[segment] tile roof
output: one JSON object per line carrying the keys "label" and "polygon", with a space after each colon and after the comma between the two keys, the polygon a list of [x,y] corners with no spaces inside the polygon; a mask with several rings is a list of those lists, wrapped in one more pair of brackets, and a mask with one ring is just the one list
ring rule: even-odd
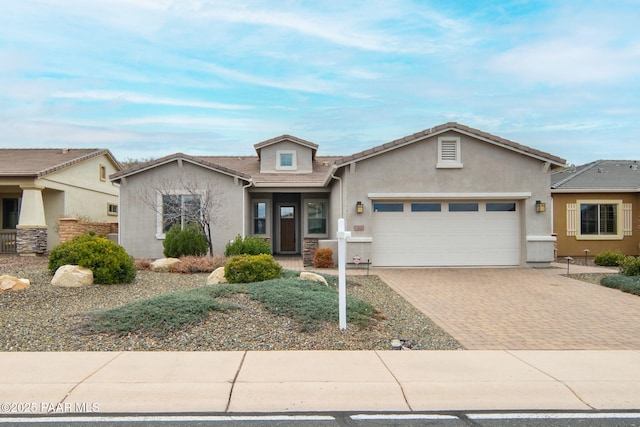
{"label": "tile roof", "polygon": [[561,171],[553,173],[551,177],[551,189],[561,191],[569,190],[582,191],[590,190],[599,191],[607,190],[618,191],[636,191],[640,192],[640,161],[636,160],[598,160],[590,163],[575,167],[570,167]]}
{"label": "tile roof", "polygon": [[240,170],[251,177],[253,182],[256,187],[291,186],[307,186],[320,187],[325,186],[329,178],[334,164],[340,157],[338,156],[317,156],[312,164],[313,170],[311,173],[304,173],[300,174],[290,173],[260,173],[260,162],[257,156],[245,156],[241,157],[233,156],[200,156],[199,158],[220,165],[237,170]]}
{"label": "tile roof", "polygon": [[105,154],[120,168],[120,165],[110,152],[109,150],[96,148],[90,149],[82,149],[78,148],[68,149],[0,149],[0,176],[10,176],[14,177],[18,176],[41,177],[46,175],[92,158]]}
{"label": "tile roof", "polygon": [[338,165],[342,165],[380,154],[387,151],[415,142],[418,140],[437,135],[447,131],[452,130],[472,136],[526,155],[539,158],[542,160],[553,162],[556,166],[562,166],[566,164],[566,160],[542,151],[523,145],[517,143],[455,122],[450,122],[415,133],[352,155],[344,157],[338,161]]}

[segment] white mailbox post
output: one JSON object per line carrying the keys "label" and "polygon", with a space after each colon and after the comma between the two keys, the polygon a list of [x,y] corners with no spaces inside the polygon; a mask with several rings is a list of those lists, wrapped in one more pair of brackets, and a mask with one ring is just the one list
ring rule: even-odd
{"label": "white mailbox post", "polygon": [[339,280],[339,326],[341,330],[345,330],[347,325],[346,310],[346,242],[347,238],[351,237],[351,232],[345,230],[345,220],[341,217],[338,222],[338,230],[337,234],[338,244],[338,258]]}

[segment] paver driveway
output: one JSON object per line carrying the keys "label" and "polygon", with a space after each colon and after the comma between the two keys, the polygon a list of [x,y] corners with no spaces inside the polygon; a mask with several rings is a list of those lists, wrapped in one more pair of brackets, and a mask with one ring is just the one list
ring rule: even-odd
{"label": "paver driveway", "polygon": [[640,297],[604,287],[564,277],[552,269],[510,268],[429,268],[425,269],[375,269],[374,273],[455,338],[467,349],[629,349],[640,350]]}

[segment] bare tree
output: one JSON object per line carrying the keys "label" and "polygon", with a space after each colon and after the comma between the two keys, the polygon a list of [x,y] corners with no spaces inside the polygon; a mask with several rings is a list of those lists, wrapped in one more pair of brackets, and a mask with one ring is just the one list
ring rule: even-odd
{"label": "bare tree", "polygon": [[222,201],[225,190],[211,180],[203,180],[181,168],[176,176],[168,177],[156,177],[147,180],[137,193],[138,199],[162,217],[162,226],[165,233],[174,225],[179,224],[183,228],[190,223],[198,223],[209,245],[209,254],[213,256],[213,246],[214,228],[222,229],[226,227],[227,223],[223,215],[215,215],[222,210]]}

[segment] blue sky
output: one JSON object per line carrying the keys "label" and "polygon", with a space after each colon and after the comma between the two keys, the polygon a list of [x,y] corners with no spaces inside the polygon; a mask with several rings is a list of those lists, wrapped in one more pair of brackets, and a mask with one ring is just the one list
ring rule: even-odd
{"label": "blue sky", "polygon": [[371,0],[275,1],[140,0],[0,0],[0,147],[97,147],[110,149],[119,160],[154,158],[177,152],[198,155],[254,155],[253,144],[286,133],[320,144],[319,155],[351,154],[452,120],[562,157],[578,165],[598,159],[640,159],[640,3],[636,1],[448,1]]}

